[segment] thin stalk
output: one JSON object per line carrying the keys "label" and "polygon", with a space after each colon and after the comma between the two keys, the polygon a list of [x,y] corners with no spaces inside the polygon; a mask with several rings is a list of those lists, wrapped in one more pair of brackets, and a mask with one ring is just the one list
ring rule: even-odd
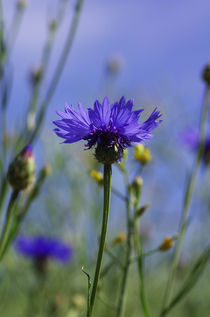
{"label": "thin stalk", "polygon": [[173,283],[176,269],[180,255],[182,243],[186,229],[187,218],[190,204],[194,191],[197,173],[203,156],[204,150],[204,145],[206,133],[206,126],[208,115],[209,106],[208,102],[210,90],[210,86],[207,86],[205,94],[201,116],[200,125],[200,142],[196,156],[195,162],[193,168],[190,178],[186,186],[184,198],[180,227],[178,239],[175,249],[171,267],[169,274],[165,292],[162,305],[160,315],[158,316],[163,316],[163,312],[168,303],[171,293]]}
{"label": "thin stalk", "polygon": [[55,40],[56,34],[63,19],[64,14],[66,9],[67,1],[68,0],[60,0],[59,4],[57,12],[58,12],[55,20],[55,27],[51,27],[51,25],[49,25],[48,29],[49,29],[45,45],[44,46],[41,61],[40,67],[41,75],[39,80],[33,84],[31,95],[29,103],[29,109],[28,109],[26,122],[21,133],[20,134],[17,144],[17,146],[22,143],[25,138],[27,138],[28,133],[26,133],[27,129],[29,133],[34,129],[34,125],[32,125],[36,122],[33,122],[36,114],[37,108],[40,98],[43,81],[44,81],[48,68],[53,47]]}
{"label": "thin stalk", "polygon": [[111,165],[106,165],[105,163],[104,168],[104,197],[103,214],[103,218],[102,223],[100,240],[98,253],[95,272],[92,289],[90,301],[90,306],[87,312],[87,317],[91,317],[93,311],[95,300],[97,289],[98,283],[100,276],[102,262],[103,258],[105,242],[106,240],[106,236],[108,221],[109,211],[110,207],[111,185],[111,180],[112,170]]}
{"label": "thin stalk", "polygon": [[114,194],[119,198],[125,202],[127,198],[120,192],[114,187],[112,185],[112,193]]}
{"label": "thin stalk", "polygon": [[3,229],[2,234],[0,240],[0,260],[2,260],[3,254],[4,249],[5,245],[9,232],[11,222],[13,214],[13,209],[19,194],[19,191],[15,190],[14,189],[11,195],[7,210],[6,215],[6,220]]}
{"label": "thin stalk", "polygon": [[132,229],[131,208],[131,196],[129,184],[128,179],[128,177],[126,173],[124,173],[127,190],[126,208],[127,228],[127,239],[126,243],[127,247],[126,248],[125,261],[122,278],[120,289],[119,299],[118,299],[116,316],[120,317],[124,314],[123,313],[125,298],[125,294],[129,269],[130,264],[130,260],[132,248],[132,242],[131,244],[132,234]]}
{"label": "thin stalk", "polygon": [[8,188],[8,184],[7,179],[5,175],[2,175],[2,178],[0,186],[0,213],[1,215],[3,205],[4,205],[5,198],[7,193]]}
{"label": "thin stalk", "polygon": [[[150,317],[150,314],[146,298],[145,289],[144,277],[143,262],[143,257],[142,248],[139,231],[138,224],[138,217],[135,217],[134,222],[134,243],[135,249],[137,256],[137,263],[140,281],[140,298],[144,315],[146,317]],[[157,250],[152,250],[150,253],[150,254],[155,252]]]}
{"label": "thin stalk", "polygon": [[10,27],[8,38],[8,47],[7,60],[11,54],[12,51],[16,41],[21,24],[22,20],[25,10],[25,8],[21,8],[17,3],[17,6],[15,14],[13,18],[12,23]]}
{"label": "thin stalk", "polygon": [[32,144],[35,139],[35,138],[39,132],[41,126],[44,119],[45,113],[54,93],[66,62],[67,58],[72,47],[79,21],[81,11],[84,0],[78,0],[76,5],[74,18],[70,27],[69,30],[66,43],[64,47],[60,58],[54,74],[48,90],[44,99],[42,103],[40,111],[38,115],[37,122],[34,130],[29,139],[28,143]]}

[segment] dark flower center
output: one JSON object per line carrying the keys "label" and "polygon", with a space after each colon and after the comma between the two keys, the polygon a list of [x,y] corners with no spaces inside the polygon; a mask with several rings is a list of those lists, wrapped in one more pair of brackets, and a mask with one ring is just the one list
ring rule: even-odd
{"label": "dark flower center", "polygon": [[94,129],[92,133],[90,134],[85,138],[83,138],[89,142],[85,145],[89,150],[91,147],[96,145],[95,154],[97,160],[104,164],[113,164],[113,163],[118,161],[122,158],[123,150],[127,147],[131,146],[130,142],[125,136],[120,134],[116,128],[111,126],[104,128],[100,128]]}

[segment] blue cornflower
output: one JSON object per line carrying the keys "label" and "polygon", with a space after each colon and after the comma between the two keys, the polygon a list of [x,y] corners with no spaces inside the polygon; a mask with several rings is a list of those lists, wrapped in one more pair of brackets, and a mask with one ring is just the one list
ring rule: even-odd
{"label": "blue cornflower", "polygon": [[122,97],[119,102],[110,105],[108,98],[106,96],[101,104],[97,99],[94,104],[94,109],[88,108],[86,112],[80,103],[78,106],[78,111],[75,111],[72,106],[66,105],[65,112],[57,111],[57,113],[62,119],[53,122],[57,127],[54,131],[57,135],[65,140],[64,143],[73,143],[82,140],[87,140],[86,148],[95,148],[95,157],[102,163],[107,164],[111,164],[121,159],[124,149],[131,146],[133,142],[136,143],[142,143],[152,137],[151,132],[162,121],[157,119],[161,116],[160,112],[155,109],[147,120],[142,123],[138,123],[139,117],[143,109],[134,111],[132,111],[133,105],[133,99],[131,99],[126,102],[125,97]]}
{"label": "blue cornflower", "polygon": [[36,261],[45,261],[49,259],[54,259],[64,263],[70,260],[73,254],[73,250],[72,247],[58,240],[47,237],[41,236],[29,237],[25,236],[22,236],[18,237],[15,243],[15,247],[18,252],[23,255],[27,257],[31,258]]}
{"label": "blue cornflower", "polygon": [[[185,130],[182,135],[182,139],[186,145],[187,144],[193,151],[197,151],[199,147],[200,141],[200,135],[198,130],[196,129],[187,129],[189,130]],[[210,164],[210,135],[208,135],[205,139],[204,145],[203,158],[203,162],[206,164]]]}

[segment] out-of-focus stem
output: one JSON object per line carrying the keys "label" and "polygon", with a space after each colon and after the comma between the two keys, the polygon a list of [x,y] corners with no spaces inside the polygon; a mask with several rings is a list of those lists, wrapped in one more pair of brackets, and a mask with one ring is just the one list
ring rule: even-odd
{"label": "out-of-focus stem", "polygon": [[14,190],[11,195],[7,210],[6,215],[6,219],[1,236],[0,241],[0,260],[2,260],[3,254],[4,249],[5,245],[9,232],[9,230],[13,214],[13,209],[15,204],[18,197],[19,191],[15,190]]}
{"label": "out-of-focus stem", "polygon": [[135,249],[137,256],[137,261],[140,283],[139,282],[140,292],[140,296],[143,312],[145,317],[149,317],[150,315],[150,314],[146,298],[145,289],[144,277],[143,264],[143,256],[141,243],[139,231],[138,221],[138,217],[135,216],[134,221],[134,241]]}
{"label": "out-of-focus stem", "polygon": [[207,86],[204,99],[200,123],[200,142],[196,156],[195,162],[188,182],[186,185],[184,200],[181,219],[178,240],[175,249],[171,267],[167,283],[163,301],[160,316],[163,316],[163,312],[169,301],[171,293],[175,272],[178,262],[180,255],[182,243],[186,229],[186,225],[190,203],[191,202],[195,186],[196,178],[197,174],[203,155],[204,151],[204,147],[206,132],[206,126],[208,115],[209,106],[208,102],[209,98],[210,88],[209,86]]}
{"label": "out-of-focus stem", "polygon": [[123,313],[125,298],[126,287],[129,269],[132,246],[131,242],[132,236],[132,229],[131,208],[131,197],[130,188],[128,180],[128,176],[126,172],[124,172],[125,180],[127,191],[126,208],[127,234],[127,238],[126,245],[127,243],[125,258],[125,263],[124,265],[122,278],[119,297],[117,305],[117,310],[116,317],[120,317],[124,314]]}
{"label": "out-of-focus stem", "polygon": [[87,311],[87,317],[91,317],[93,312],[98,283],[100,276],[102,261],[103,260],[104,248],[106,239],[106,235],[108,223],[108,219],[110,206],[111,188],[111,181],[112,169],[111,165],[104,165],[104,200],[103,213],[103,217],[101,231],[99,246],[98,254],[97,259],[95,273],[94,277],[92,290],[90,300],[90,306],[88,310]]}
{"label": "out-of-focus stem", "polygon": [[18,34],[24,14],[25,10],[25,8],[20,6],[17,3],[17,6],[15,14],[13,18],[11,26],[9,31],[8,40],[8,45],[7,60],[11,54],[12,51],[14,47]]}
{"label": "out-of-focus stem", "polygon": [[55,39],[56,34],[61,22],[62,22],[66,7],[67,3],[67,0],[61,0],[60,2],[59,0],[58,12],[55,21],[51,21],[51,23],[55,22],[55,26],[49,25],[49,30],[46,42],[43,51],[40,67],[41,74],[39,80],[33,84],[31,96],[29,104],[29,110],[28,110],[26,123],[20,135],[19,139],[17,143],[17,147],[19,147],[22,142],[26,137],[27,139],[28,132],[29,132],[34,129],[33,122],[35,119],[36,112],[40,97],[43,82],[48,69],[49,62]]}
{"label": "out-of-focus stem", "polygon": [[64,47],[60,58],[54,74],[48,90],[44,99],[41,105],[41,108],[38,114],[37,122],[34,130],[30,138],[28,143],[33,143],[41,127],[42,123],[44,119],[45,113],[53,95],[59,80],[64,67],[75,37],[76,32],[78,25],[79,20],[82,7],[84,0],[78,0],[75,9],[75,14],[71,25],[68,33],[67,40]]}
{"label": "out-of-focus stem", "polygon": [[3,175],[2,180],[0,186],[0,213],[1,215],[3,205],[4,203],[5,198],[8,188],[8,184],[6,176]]}

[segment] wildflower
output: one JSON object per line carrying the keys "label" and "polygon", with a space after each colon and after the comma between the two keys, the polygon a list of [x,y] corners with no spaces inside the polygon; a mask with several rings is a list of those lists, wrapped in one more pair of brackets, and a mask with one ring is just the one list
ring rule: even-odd
{"label": "wildflower", "polygon": [[119,234],[113,239],[112,244],[115,246],[120,244],[126,240],[126,234],[123,232],[119,232],[121,233],[117,233]]}
{"label": "wildflower", "polygon": [[54,131],[58,136],[64,139],[64,143],[73,143],[82,140],[87,140],[86,148],[95,148],[95,156],[100,163],[107,164],[111,164],[119,161],[122,157],[124,149],[131,147],[133,142],[137,143],[141,143],[151,138],[152,136],[150,132],[156,127],[157,127],[162,120],[158,120],[160,116],[160,112],[155,109],[147,120],[142,123],[138,123],[139,117],[143,109],[134,111],[132,111],[133,105],[133,100],[131,99],[126,102],[123,96],[120,101],[110,105],[107,97],[106,96],[101,104],[97,99],[95,102],[94,109],[88,108],[86,112],[80,103],[78,106],[78,111],[75,111],[72,106],[67,105],[64,112],[57,111],[57,113],[62,119],[53,122],[57,127]]}
{"label": "wildflower", "polygon": [[133,181],[131,185],[131,189],[130,187],[132,193],[134,197],[134,201],[138,201],[140,196],[143,184],[143,180],[141,176],[136,176]]}
{"label": "wildflower", "polygon": [[150,162],[152,158],[150,150],[147,148],[142,144],[139,144],[135,146],[134,153],[134,159],[138,161],[144,165]]}
{"label": "wildflower", "polygon": [[93,169],[90,173],[90,175],[100,186],[103,185],[103,174],[101,172],[94,170]]}
{"label": "wildflower", "polygon": [[148,203],[139,208],[136,212],[136,217],[141,217],[148,208],[150,205],[150,203]]}
{"label": "wildflower", "polygon": [[119,55],[116,55],[110,56],[107,62],[107,72],[114,75],[114,74],[118,74],[122,69],[124,65],[124,60],[123,56],[122,56],[118,54]]}
{"label": "wildflower", "polygon": [[68,262],[71,258],[73,254],[73,250],[72,247],[58,240],[43,236],[39,236],[31,237],[22,236],[17,239],[15,245],[17,251],[21,254],[34,260],[37,270],[43,273],[46,269],[47,259],[53,259],[63,263]]}
{"label": "wildflower", "polygon": [[171,238],[173,237],[168,236],[166,237],[165,238],[162,244],[160,245],[159,250],[162,251],[166,251],[172,247],[173,247],[174,243],[173,239]]}
{"label": "wildflower", "polygon": [[[184,131],[182,138],[183,138],[185,144],[189,145],[189,146],[193,151],[197,151],[198,147],[199,147],[200,141],[199,131],[195,129],[191,129],[191,130]],[[207,136],[204,143],[203,160],[203,161],[206,165],[210,163],[210,136]]]}
{"label": "wildflower", "polygon": [[8,169],[7,176],[7,178],[10,184],[13,188],[15,190],[23,190],[30,186],[34,181],[34,177],[35,165],[34,158],[31,145],[27,145],[17,156],[14,160],[10,165]]}

